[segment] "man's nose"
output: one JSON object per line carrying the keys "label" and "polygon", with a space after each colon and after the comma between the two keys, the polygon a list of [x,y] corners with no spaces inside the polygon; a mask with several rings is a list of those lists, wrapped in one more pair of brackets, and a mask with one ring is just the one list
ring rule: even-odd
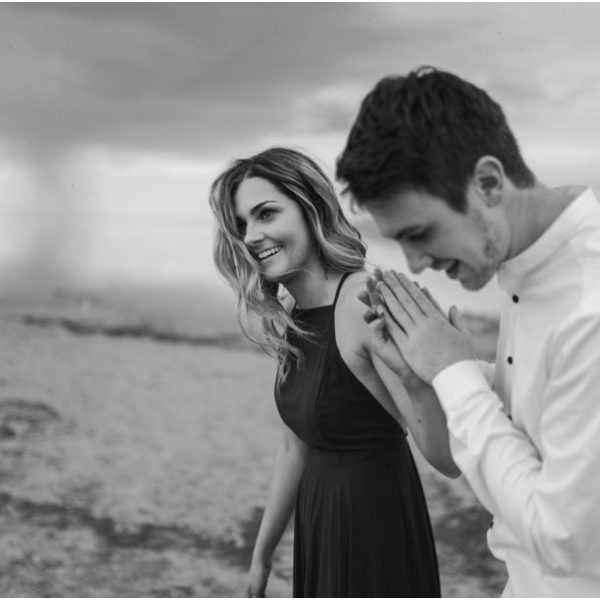
{"label": "man's nose", "polygon": [[408,244],[403,244],[403,249],[410,269],[413,273],[418,274],[425,270],[426,268],[431,267],[433,261],[428,254],[417,249]]}

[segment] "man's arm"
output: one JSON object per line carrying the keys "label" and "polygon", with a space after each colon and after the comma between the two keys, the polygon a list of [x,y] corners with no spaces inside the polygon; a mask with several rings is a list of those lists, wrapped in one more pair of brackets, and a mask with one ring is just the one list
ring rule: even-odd
{"label": "man's arm", "polygon": [[528,438],[516,428],[502,410],[500,402],[484,380],[473,376],[476,366],[469,362],[454,365],[436,377],[433,384],[446,412],[449,427],[453,435],[452,446],[454,458],[483,504],[506,523],[518,538],[537,555],[545,570],[555,575],[567,575],[577,570],[585,560],[590,543],[597,535],[595,524],[600,523],[600,404],[598,400],[600,387],[600,317],[577,317],[552,345],[559,350],[550,354],[551,378],[540,403],[543,407],[540,436],[542,445],[539,453]]}
{"label": "man's arm", "polygon": [[439,471],[449,477],[457,477],[460,473],[452,458],[449,446],[449,438],[445,415],[437,399],[433,388],[416,377],[404,361],[395,344],[386,333],[384,324],[377,314],[372,312],[371,306],[378,302],[373,280],[367,280],[367,291],[358,297],[369,309],[366,313],[362,313],[363,321],[361,325],[361,309],[358,303],[354,304],[356,328],[362,340],[370,361],[383,387],[382,392],[392,400],[403,421],[403,425],[408,427],[417,446],[428,462]]}
{"label": "man's arm", "polygon": [[[555,575],[567,575],[579,569],[586,560],[596,560],[587,552],[597,533],[594,524],[600,523],[600,400],[600,319],[598,315],[579,316],[561,329],[548,353],[549,382],[542,399],[531,399],[542,406],[540,429],[542,446],[539,453],[530,439],[513,425],[476,361],[464,357],[465,347],[459,336],[452,337],[452,332],[444,331],[436,338],[441,329],[438,324],[424,323],[430,318],[425,312],[416,313],[414,304],[402,309],[401,302],[409,304],[405,297],[394,302],[387,289],[387,325],[411,367],[432,379],[432,384],[445,411],[451,436],[451,447],[455,461],[486,508],[505,522],[521,543],[537,556],[544,570]],[[434,359],[426,356],[436,348],[447,365],[440,370]],[[418,297],[418,291],[403,283],[410,296]],[[402,344],[412,351],[405,354]],[[403,311],[396,320],[398,310]]]}

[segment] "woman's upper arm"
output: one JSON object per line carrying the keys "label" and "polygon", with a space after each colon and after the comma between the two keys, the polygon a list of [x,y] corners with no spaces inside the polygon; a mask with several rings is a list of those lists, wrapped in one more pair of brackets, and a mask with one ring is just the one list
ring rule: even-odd
{"label": "woman's upper arm", "polygon": [[282,427],[282,447],[287,452],[294,452],[301,456],[305,456],[308,450],[308,445],[299,438],[287,425],[283,424]]}

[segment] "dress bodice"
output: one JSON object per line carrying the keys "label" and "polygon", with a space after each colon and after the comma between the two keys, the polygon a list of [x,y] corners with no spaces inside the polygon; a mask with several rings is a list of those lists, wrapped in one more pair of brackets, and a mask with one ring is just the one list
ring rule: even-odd
{"label": "dress bodice", "polygon": [[276,386],[275,395],[278,409],[283,420],[305,443],[322,449],[343,450],[361,450],[382,447],[406,436],[401,427],[354,374],[343,360],[336,342],[335,329],[335,310],[338,296],[345,277],[342,277],[333,304],[310,309],[293,309],[291,316],[300,327],[310,333],[310,338],[301,337],[292,331],[288,331],[288,340],[302,352],[303,360],[300,366],[292,364],[284,382]]}

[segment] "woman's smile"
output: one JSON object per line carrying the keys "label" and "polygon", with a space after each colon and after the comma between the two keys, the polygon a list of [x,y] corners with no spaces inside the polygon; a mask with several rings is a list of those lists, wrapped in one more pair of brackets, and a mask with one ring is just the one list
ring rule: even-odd
{"label": "woman's smile", "polygon": [[256,254],[259,261],[263,261],[272,256],[278,253],[284,247],[281,245],[276,245],[278,246],[273,246],[262,251]]}

